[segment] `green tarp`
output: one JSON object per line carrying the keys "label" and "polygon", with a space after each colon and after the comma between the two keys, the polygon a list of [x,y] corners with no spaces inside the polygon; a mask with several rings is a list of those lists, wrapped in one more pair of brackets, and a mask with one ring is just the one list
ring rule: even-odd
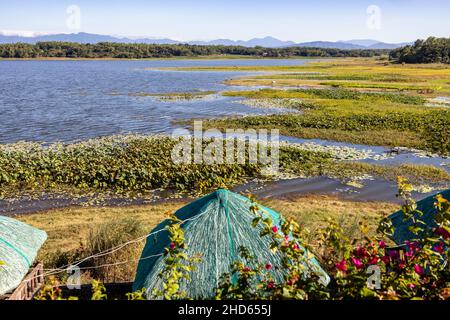
{"label": "green tarp", "polygon": [[7,293],[18,286],[28,271],[35,259],[38,251],[47,238],[47,234],[43,231],[35,228],[17,220],[0,215],[0,295]]}
{"label": "green tarp", "polygon": [[[400,210],[387,217],[392,221],[392,223],[395,229],[392,238],[397,244],[403,244],[407,240],[411,240],[417,237],[414,234],[410,232],[408,228],[412,225],[411,221],[403,221],[403,212]],[[433,204],[436,202],[435,197],[437,195],[433,195],[426,198],[422,200],[417,202],[417,210],[423,212],[423,216],[419,217],[419,215],[415,213],[415,217],[421,220],[426,223],[425,228],[432,228],[436,227],[434,220],[434,216],[437,211]],[[442,195],[446,199],[450,201],[450,189],[437,193]]]}
{"label": "green tarp", "polygon": [[[271,272],[274,279],[281,280],[284,272],[278,268],[282,256],[278,253],[273,253],[269,248],[269,237],[259,237],[260,227],[254,228],[251,223],[255,215],[249,210],[252,203],[249,199],[227,190],[220,189],[193,202],[178,210],[175,214],[180,220],[191,219],[182,224],[188,246],[187,254],[191,256],[200,253],[202,254],[202,261],[197,265],[197,270],[191,273],[191,281],[182,283],[182,289],[186,291],[189,296],[195,298],[211,298],[222,274],[228,272],[233,261],[239,260],[238,247],[243,246],[249,249],[259,263],[269,263],[273,265]],[[148,236],[137,270],[132,290],[138,290],[145,288],[149,296],[155,288],[161,289],[162,283],[159,274],[164,266],[164,256],[150,257],[162,253],[170,244],[168,232],[164,231]],[[305,276],[310,272],[314,272],[320,276],[320,281],[326,285],[329,281],[329,277],[314,258],[310,258]],[[276,224],[280,224],[280,215],[271,209],[260,206],[260,213],[265,217],[270,216]],[[169,222],[165,221],[154,228],[151,233],[164,229]]]}

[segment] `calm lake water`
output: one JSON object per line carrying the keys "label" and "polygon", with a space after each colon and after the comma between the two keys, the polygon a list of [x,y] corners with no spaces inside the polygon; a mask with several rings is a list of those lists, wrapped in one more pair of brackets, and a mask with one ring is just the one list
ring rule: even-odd
{"label": "calm lake water", "polygon": [[0,143],[8,143],[22,140],[47,142],[58,141],[71,141],[113,134],[136,133],[170,133],[173,129],[173,121],[182,119],[214,117],[226,115],[262,114],[277,111],[252,108],[234,102],[240,98],[228,98],[217,95],[200,101],[161,101],[154,97],[137,97],[129,94],[142,93],[159,93],[200,91],[216,91],[238,89],[222,84],[225,79],[247,74],[232,72],[189,72],[146,70],[146,68],[204,66],[283,65],[296,65],[305,64],[308,60],[255,59],[231,60],[163,60],[131,61],[0,61]]}

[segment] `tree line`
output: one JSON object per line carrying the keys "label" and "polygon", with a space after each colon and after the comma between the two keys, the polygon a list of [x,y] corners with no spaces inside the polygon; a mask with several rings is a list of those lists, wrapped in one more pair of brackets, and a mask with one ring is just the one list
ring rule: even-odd
{"label": "tree line", "polygon": [[450,38],[442,38],[430,37],[425,40],[418,40],[412,45],[408,45],[401,48],[396,49],[390,52],[390,59],[397,62],[402,63],[450,63]]}
{"label": "tree line", "polygon": [[177,57],[185,56],[190,57],[216,55],[245,55],[259,57],[369,57],[387,55],[390,51],[377,49],[351,50],[328,48],[298,47],[272,48],[235,46],[213,45],[165,44],[167,45],[145,44],[135,44],[113,43],[106,42],[93,44],[86,44],[67,42],[39,42],[35,44],[18,43],[6,44],[0,44],[0,58],[116,58],[131,59],[154,58]]}

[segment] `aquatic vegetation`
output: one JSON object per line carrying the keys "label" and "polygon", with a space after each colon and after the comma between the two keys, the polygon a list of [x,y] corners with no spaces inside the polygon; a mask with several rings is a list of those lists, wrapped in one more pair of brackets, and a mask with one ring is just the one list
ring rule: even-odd
{"label": "aquatic vegetation", "polygon": [[258,108],[265,108],[272,109],[283,108],[297,110],[297,111],[305,109],[311,109],[316,107],[314,104],[306,102],[301,99],[290,98],[270,99],[265,98],[261,99],[248,99],[236,101],[238,103],[246,105],[251,107]]}
{"label": "aquatic vegetation", "polygon": [[[170,156],[173,148],[181,140],[164,136],[146,136],[130,135],[100,138],[72,144],[57,143],[46,146],[36,143],[19,143],[0,146],[0,185],[2,194],[15,191],[34,190],[57,190],[62,187],[69,187],[85,190],[89,189],[119,192],[134,191],[145,191],[161,188],[183,191],[202,192],[225,184],[230,185],[245,181],[248,177],[263,177],[264,164],[251,163],[247,160],[245,164],[208,164],[204,162],[197,164],[175,164]],[[296,150],[295,157],[303,162],[299,167],[308,174],[314,174],[317,165],[331,157],[325,153]],[[281,148],[281,153],[290,153],[290,150]],[[204,139],[203,148],[209,142]]]}
{"label": "aquatic vegetation", "polygon": [[[419,183],[449,183],[450,175],[444,169],[425,166],[382,166],[358,163],[353,160],[372,157],[370,153],[347,148],[319,147],[308,144],[290,144],[284,143],[280,144],[279,172],[266,171],[267,166],[260,163],[248,163],[248,149],[245,154],[246,164],[230,163],[205,164],[205,162],[188,164],[173,163],[171,152],[180,139],[163,136],[148,136],[130,135],[99,138],[77,143],[43,145],[36,143],[21,143],[0,145],[0,196],[8,197],[27,192],[55,192],[64,191],[69,197],[72,192],[84,194],[95,191],[99,196],[103,193],[134,193],[150,192],[155,189],[165,189],[193,193],[202,193],[224,185],[232,186],[252,179],[280,179],[287,176],[298,177],[329,176],[344,180],[363,174],[373,175],[382,179],[393,180],[395,174],[401,174],[412,178]],[[209,142],[207,138],[203,143],[204,148]]]}
{"label": "aquatic vegetation", "polygon": [[321,110],[316,108],[301,114],[284,114],[261,116],[248,116],[240,118],[216,119],[205,122],[205,127],[222,128],[278,128],[282,134],[306,138],[316,138],[342,141],[354,143],[397,147],[401,146],[412,147],[431,151],[444,155],[450,155],[450,111],[445,111],[430,110],[426,112],[414,112],[410,111],[377,113],[373,112],[357,112],[346,114],[341,114],[339,109],[325,108]]}
{"label": "aquatic vegetation", "polygon": [[166,101],[190,100],[202,99],[206,98],[206,97],[216,93],[215,91],[197,91],[193,92],[185,92],[163,93],[147,93],[143,92],[137,93],[130,93],[129,96],[146,97],[154,97],[161,100]]}
{"label": "aquatic vegetation", "polygon": [[347,100],[378,101],[384,101],[393,103],[397,103],[413,105],[422,105],[427,101],[422,97],[418,96],[395,93],[362,92],[343,89],[317,89],[311,88],[309,89],[292,89],[286,90],[264,89],[256,91],[244,91],[224,92],[223,95],[228,96],[243,96],[249,98],[257,98],[261,97],[270,98],[277,98],[279,99],[284,97],[312,99],[326,99]]}

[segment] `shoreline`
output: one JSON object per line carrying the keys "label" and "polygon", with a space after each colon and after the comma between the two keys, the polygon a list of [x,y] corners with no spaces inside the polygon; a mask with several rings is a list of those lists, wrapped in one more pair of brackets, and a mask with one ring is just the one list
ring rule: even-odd
{"label": "shoreline", "polygon": [[300,56],[278,57],[272,57],[237,55],[214,55],[210,56],[190,56],[168,57],[140,58],[115,58],[111,57],[99,58],[81,58],[59,57],[48,57],[26,58],[0,58],[0,62],[3,61],[143,61],[150,60],[148,61],[167,60],[228,60],[232,59],[241,60],[303,60],[326,59],[337,59],[334,57],[304,57]]}
{"label": "shoreline", "polygon": [[[350,203],[382,203],[398,205],[402,202],[396,195],[397,187],[395,183],[391,181],[373,180],[368,182],[362,187],[348,185],[335,179],[323,177],[306,178],[289,179],[263,182],[249,182],[235,186],[229,189],[234,192],[254,195],[260,202],[280,200],[295,200],[307,198],[328,198],[336,201]],[[0,200],[0,216],[18,217],[76,208],[107,208],[128,209],[177,203],[186,203],[194,200],[204,195],[195,196],[191,194],[178,192],[171,190],[164,190],[159,193],[151,194],[147,197],[136,197],[128,198],[124,196],[101,198],[90,195],[76,197],[62,196],[55,192],[39,198],[23,198]],[[443,190],[434,190],[427,192],[412,191],[415,199],[422,199]]]}

